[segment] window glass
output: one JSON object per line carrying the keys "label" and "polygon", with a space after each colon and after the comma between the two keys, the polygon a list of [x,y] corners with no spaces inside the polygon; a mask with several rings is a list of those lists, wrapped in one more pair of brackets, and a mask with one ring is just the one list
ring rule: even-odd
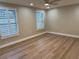
{"label": "window glass", "polygon": [[44,29],[44,21],[45,13],[42,11],[37,11],[36,14],[36,26],[37,30],[42,29]]}
{"label": "window glass", "polygon": [[0,36],[4,38],[5,37],[13,35],[17,33],[18,31],[18,29],[16,21],[16,10],[14,9],[10,10],[12,9],[0,9]]}

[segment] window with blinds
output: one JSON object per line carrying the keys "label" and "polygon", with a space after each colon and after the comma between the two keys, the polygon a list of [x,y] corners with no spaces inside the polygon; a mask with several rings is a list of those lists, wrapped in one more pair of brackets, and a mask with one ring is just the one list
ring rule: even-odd
{"label": "window with blinds", "polygon": [[7,38],[12,36],[18,33],[18,30],[16,18],[16,10],[14,9],[12,9],[0,8],[0,34],[1,38]]}
{"label": "window with blinds", "polygon": [[44,28],[44,23],[45,15],[44,11],[37,11],[36,14],[36,26],[37,30],[45,29]]}

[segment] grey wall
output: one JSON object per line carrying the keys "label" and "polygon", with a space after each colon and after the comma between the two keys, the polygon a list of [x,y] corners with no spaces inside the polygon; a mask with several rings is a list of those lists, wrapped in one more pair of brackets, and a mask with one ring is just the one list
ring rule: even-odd
{"label": "grey wall", "polygon": [[47,14],[47,22],[46,27],[47,31],[55,32],[60,33],[68,34],[75,35],[79,35],[79,5],[75,5],[71,6],[68,6],[57,8],[52,9],[47,12],[48,16]]}
{"label": "grey wall", "polygon": [[0,40],[0,45],[7,43],[12,41],[21,39],[32,35],[38,33],[44,32],[46,29],[48,31],[61,33],[75,35],[79,35],[79,5],[69,6],[65,7],[57,8],[52,9],[46,12],[46,19],[44,19],[48,21],[45,21],[46,23],[45,29],[40,31],[37,31],[36,28],[36,22],[35,13],[36,9],[32,8],[28,8],[23,6],[19,6],[11,4],[5,4],[1,3],[0,6],[6,6],[14,8],[18,9],[17,10],[17,16],[18,20],[17,18],[18,22],[20,35],[13,37],[3,40]]}
{"label": "grey wall", "polygon": [[36,20],[35,13],[36,9],[32,8],[28,8],[23,6],[19,6],[11,4],[2,4],[4,3],[0,4],[0,6],[6,6],[12,8],[16,8],[17,10],[17,18],[19,29],[19,35],[14,37],[9,38],[2,40],[0,40],[0,44],[4,44],[12,41],[21,39],[38,33],[44,32],[44,30],[37,31],[36,26]]}

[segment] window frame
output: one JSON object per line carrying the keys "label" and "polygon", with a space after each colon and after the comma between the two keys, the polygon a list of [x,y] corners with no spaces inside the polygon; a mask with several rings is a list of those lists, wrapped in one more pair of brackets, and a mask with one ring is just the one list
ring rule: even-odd
{"label": "window frame", "polygon": [[9,35],[5,36],[4,36],[1,35],[1,37],[0,35],[1,39],[5,39],[10,38],[16,36],[20,35],[19,34],[19,28],[18,23],[19,25],[17,18],[18,20],[17,15],[17,9],[16,8],[6,7],[0,7],[0,9],[6,9],[7,11],[10,10],[15,10],[16,18],[16,20],[17,32],[14,34]]}
{"label": "window frame", "polygon": [[46,29],[45,28],[45,11],[43,10],[36,10],[36,11],[35,15],[37,12],[42,12],[43,14],[43,24],[44,28],[42,28],[38,29],[37,26],[37,14],[36,17],[36,29],[37,31],[42,30]]}

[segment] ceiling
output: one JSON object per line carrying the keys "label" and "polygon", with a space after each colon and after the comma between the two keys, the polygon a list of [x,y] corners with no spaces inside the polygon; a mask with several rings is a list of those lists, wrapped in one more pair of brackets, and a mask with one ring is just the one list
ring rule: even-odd
{"label": "ceiling", "polygon": [[[43,9],[47,9],[45,5],[43,4],[45,3],[44,0],[0,0],[0,2],[4,2],[16,4],[20,5],[29,6],[30,6],[30,3],[33,3],[35,5],[31,7],[34,7]],[[79,4],[79,0],[61,0],[57,2],[57,5],[50,5],[50,8],[58,7],[62,6],[75,4]]]}

